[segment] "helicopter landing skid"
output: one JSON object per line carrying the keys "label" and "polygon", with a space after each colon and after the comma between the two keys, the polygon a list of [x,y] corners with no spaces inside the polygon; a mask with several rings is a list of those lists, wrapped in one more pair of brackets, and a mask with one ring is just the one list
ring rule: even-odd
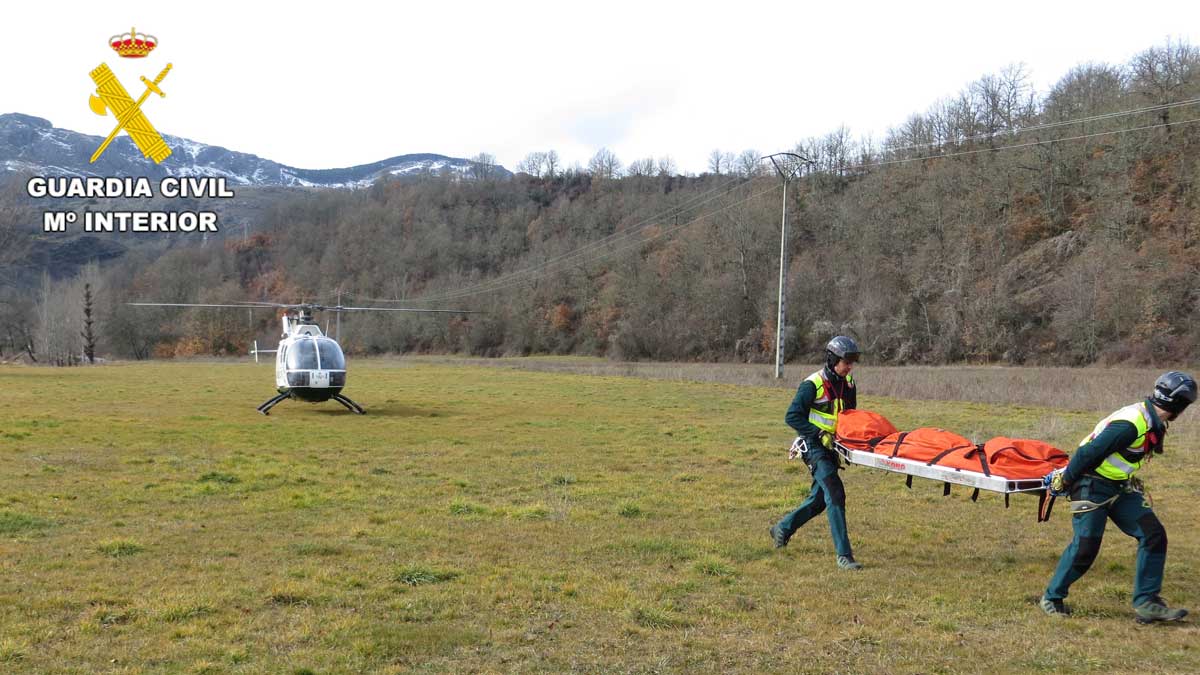
{"label": "helicopter landing skid", "polygon": [[337,401],[355,413],[360,415],[365,414],[365,410],[358,404],[352,400],[340,394],[336,394],[330,398]]}
{"label": "helicopter landing skid", "polygon": [[269,410],[279,403],[289,398],[290,394],[286,393],[281,393],[257,407],[257,411],[264,415],[269,415]]}

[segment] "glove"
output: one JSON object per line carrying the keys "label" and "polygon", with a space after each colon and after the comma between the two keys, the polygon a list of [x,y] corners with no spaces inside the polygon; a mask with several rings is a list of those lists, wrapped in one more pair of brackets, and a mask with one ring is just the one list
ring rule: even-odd
{"label": "glove", "polygon": [[788,453],[788,459],[793,460],[802,457],[807,451],[807,442],[801,437],[796,437],[791,446]]}
{"label": "glove", "polygon": [[1070,487],[1065,480],[1065,469],[1058,469],[1044,476],[1042,480],[1044,486],[1049,492],[1050,496],[1068,496]]}

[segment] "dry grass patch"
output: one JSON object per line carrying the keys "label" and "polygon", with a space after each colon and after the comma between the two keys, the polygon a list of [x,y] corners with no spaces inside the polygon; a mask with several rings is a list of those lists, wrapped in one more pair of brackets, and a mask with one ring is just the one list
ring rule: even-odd
{"label": "dry grass patch", "polygon": [[[389,360],[357,360],[350,395],[368,408],[365,417],[327,406],[282,405],[268,419],[255,412],[272,367],[241,363],[145,363],[74,369],[0,368],[0,429],[32,434],[6,443],[0,484],[0,667],[3,672],[108,672],[122,670],[258,672],[783,672],[1200,672],[1195,624],[1134,628],[1128,599],[1136,544],[1113,528],[1091,572],[1071,591],[1075,620],[1050,623],[1034,605],[1071,534],[1064,508],[1047,524],[1034,523],[1035,499],[1015,498],[1007,511],[1000,497],[986,493],[974,504],[964,488],[943,499],[940,485],[859,468],[844,471],[850,536],[865,571],[850,575],[836,569],[826,520],[821,516],[797,532],[786,549],[773,549],[766,527],[805,497],[811,480],[803,465],[783,459],[792,434],[780,422],[794,388],[642,377],[617,377]],[[949,388],[921,398],[881,398],[879,379],[864,387],[862,406],[880,411],[901,427],[937,425],[968,435],[1029,435],[1069,448],[1107,411],[1105,398],[1071,409],[1034,407],[1025,380],[1056,388],[1041,371],[1010,373],[1011,381],[967,371],[964,379],[992,377],[1018,405],[934,401]],[[1163,595],[1183,607],[1198,602],[1200,534],[1189,526],[1199,518],[1199,415],[1173,424],[1165,453],[1144,470],[1171,544]],[[912,375],[950,383],[956,373],[946,370]],[[679,374],[705,373],[700,363]],[[1111,642],[1133,630],[1138,639]]]}
{"label": "dry grass patch", "polygon": [[438,568],[422,565],[410,565],[399,568],[393,575],[393,580],[407,586],[420,586],[440,583],[457,578],[461,575],[457,570]]}
{"label": "dry grass patch", "polygon": [[143,546],[133,541],[122,539],[102,541],[96,546],[96,550],[101,553],[110,557],[117,558],[123,558],[132,556],[142,552],[146,549]]}
{"label": "dry grass patch", "polygon": [[47,520],[22,513],[9,510],[0,510],[0,536],[8,536],[36,532],[51,527],[53,523]]}
{"label": "dry grass patch", "polygon": [[639,626],[651,629],[676,629],[685,628],[692,625],[691,621],[669,610],[647,606],[639,606],[630,609],[630,616],[633,622]]}
{"label": "dry grass patch", "polygon": [[0,663],[17,664],[25,659],[28,649],[27,645],[12,639],[0,639]]}
{"label": "dry grass patch", "polygon": [[[1125,367],[1020,367],[996,365],[903,366],[871,365],[869,355],[854,375],[861,389],[871,395],[891,398],[973,402],[1075,410],[1112,410],[1148,394],[1156,377],[1169,368]],[[624,362],[585,357],[510,357],[493,359],[441,356],[407,357],[419,362],[515,369],[539,372],[757,386],[794,390],[805,377],[821,367],[817,364],[787,363],[782,380],[774,378],[774,364]],[[1188,370],[1183,364],[1172,367]]]}
{"label": "dry grass patch", "polygon": [[159,618],[163,621],[171,623],[178,623],[211,615],[216,612],[215,608],[206,603],[184,602],[185,603],[173,604],[163,609],[159,614]]}
{"label": "dry grass patch", "polygon": [[737,575],[736,569],[726,561],[714,556],[706,556],[696,561],[693,565],[693,569],[702,575],[723,578],[731,578]]}

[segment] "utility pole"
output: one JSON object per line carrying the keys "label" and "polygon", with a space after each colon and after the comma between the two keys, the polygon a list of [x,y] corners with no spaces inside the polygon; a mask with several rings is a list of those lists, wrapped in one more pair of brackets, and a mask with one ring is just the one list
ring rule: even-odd
{"label": "utility pole", "polygon": [[[786,254],[787,230],[787,189],[789,180],[793,177],[799,165],[803,163],[812,163],[809,159],[798,154],[789,152],[780,152],[761,158],[770,160],[781,179],[783,188],[780,249],[779,278],[775,348],[775,379],[783,379],[784,342]],[[786,158],[784,168],[776,161],[777,157]]]}

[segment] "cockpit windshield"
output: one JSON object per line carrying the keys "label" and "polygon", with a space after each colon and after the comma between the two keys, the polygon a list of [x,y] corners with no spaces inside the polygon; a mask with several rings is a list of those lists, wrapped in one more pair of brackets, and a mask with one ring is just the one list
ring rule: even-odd
{"label": "cockpit windshield", "polygon": [[292,343],[287,353],[287,368],[290,370],[318,370],[317,350],[314,340],[308,339],[301,339]]}
{"label": "cockpit windshield", "polygon": [[345,361],[344,356],[339,346],[335,341],[328,339],[321,339],[316,341],[319,351],[321,368],[325,370],[345,370]]}

